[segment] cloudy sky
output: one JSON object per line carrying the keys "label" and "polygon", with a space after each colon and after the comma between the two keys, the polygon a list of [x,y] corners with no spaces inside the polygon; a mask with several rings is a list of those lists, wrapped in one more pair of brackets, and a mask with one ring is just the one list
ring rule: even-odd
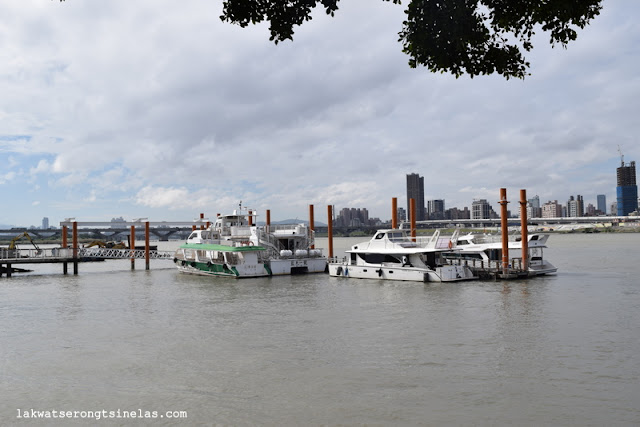
{"label": "cloudy sky", "polygon": [[417,173],[425,177],[425,199],[445,199],[446,208],[470,206],[474,199],[485,198],[495,204],[501,187],[506,187],[515,207],[522,187],[532,196],[564,202],[577,193],[594,206],[597,194],[606,194],[608,206],[615,201],[616,169],[620,163],[619,145],[627,162],[640,159],[638,112],[640,104],[640,2],[605,0],[602,12],[566,50],[549,45],[547,35],[540,32],[528,57],[532,75],[522,81],[497,76],[461,78],[410,68],[397,40],[404,14],[402,5],[370,0],[345,0],[333,19],[320,13],[296,31],[293,42],[271,43],[266,24],[243,29],[220,21],[221,0],[66,0],[24,0],[0,3],[0,192],[2,199],[1,225],[38,226],[46,215],[53,226],[71,216],[80,221],[108,221],[114,217],[190,221],[201,213],[231,212],[240,201],[261,213],[270,208],[272,220],[308,217],[308,204],[314,204],[316,222],[326,222],[326,206],[368,208],[371,216],[389,219],[392,196],[406,207],[406,174]]}

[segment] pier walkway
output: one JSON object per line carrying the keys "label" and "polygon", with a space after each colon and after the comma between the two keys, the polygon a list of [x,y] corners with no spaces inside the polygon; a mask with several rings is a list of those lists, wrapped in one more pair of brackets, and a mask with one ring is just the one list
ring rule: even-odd
{"label": "pier walkway", "polygon": [[64,275],[67,273],[67,267],[68,263],[73,263],[74,267],[74,274],[77,274],[77,266],[78,262],[112,259],[131,259],[132,263],[136,259],[143,259],[172,260],[174,255],[173,252],[150,250],[147,257],[146,251],[137,249],[87,248],[58,248],[36,249],[16,249],[0,248],[0,277],[4,273],[10,278],[13,270],[13,265],[24,264],[62,263]]}

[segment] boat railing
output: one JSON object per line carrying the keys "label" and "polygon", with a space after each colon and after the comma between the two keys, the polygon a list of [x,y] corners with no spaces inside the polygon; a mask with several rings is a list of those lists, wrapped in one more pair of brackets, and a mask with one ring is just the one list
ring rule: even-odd
{"label": "boat railing", "polygon": [[269,233],[282,234],[297,234],[295,233],[302,234],[305,232],[306,226],[302,224],[283,224],[281,225],[271,225],[265,226],[265,231]]}
{"label": "boat railing", "polygon": [[[446,258],[446,262],[450,265],[463,265],[477,271],[494,272],[498,272],[502,271],[502,260],[488,260],[488,261],[477,259],[453,258]],[[509,271],[522,271],[523,267],[522,258],[511,258],[509,260],[508,267]]]}
{"label": "boat railing", "polygon": [[269,232],[266,230],[258,230],[258,236],[261,245],[267,248],[271,256],[280,257],[282,256],[282,251],[289,250],[291,251],[291,255],[286,256],[289,258],[296,258],[300,257],[304,258],[309,257],[318,257],[322,256],[322,249],[310,249],[314,245],[313,233],[309,230],[306,236],[302,234],[299,235],[307,238],[303,245],[309,249],[301,248],[294,249],[292,250],[284,246],[279,238],[273,232]]}
{"label": "boat railing", "polygon": [[[473,234],[473,244],[479,244],[500,243],[502,240],[502,236],[499,234]],[[511,242],[519,241],[521,239],[521,235],[508,235],[508,241]]]}

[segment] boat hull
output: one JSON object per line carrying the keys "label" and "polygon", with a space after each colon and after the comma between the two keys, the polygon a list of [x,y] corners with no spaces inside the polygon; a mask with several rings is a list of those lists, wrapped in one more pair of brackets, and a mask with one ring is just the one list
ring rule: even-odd
{"label": "boat hull", "polygon": [[179,271],[183,273],[210,276],[238,278],[253,277],[261,277],[271,275],[268,269],[264,264],[259,264],[255,266],[245,266],[245,268],[239,268],[235,266],[230,266],[225,264],[221,264],[208,262],[207,263],[201,262],[180,260],[176,260],[176,265]]}
{"label": "boat hull", "polygon": [[268,264],[271,271],[272,275],[284,275],[310,273],[321,273],[326,272],[327,264],[326,258],[294,258],[290,259],[273,259],[269,260]]}
{"label": "boat hull", "polygon": [[335,277],[390,280],[403,281],[434,282],[448,282],[477,279],[470,269],[464,266],[448,266],[438,267],[434,270],[421,268],[396,266],[372,265],[350,265],[342,263],[329,263],[329,275]]}
{"label": "boat hull", "polygon": [[428,269],[404,267],[372,266],[349,265],[334,263],[329,263],[329,275],[335,277],[353,278],[362,279],[376,279],[402,281],[410,281],[425,282],[430,281],[429,278],[430,271]]}
{"label": "boat hull", "polygon": [[557,272],[557,268],[550,263],[545,261],[541,263],[530,263],[528,270],[528,276],[536,276],[550,274],[554,274]]}

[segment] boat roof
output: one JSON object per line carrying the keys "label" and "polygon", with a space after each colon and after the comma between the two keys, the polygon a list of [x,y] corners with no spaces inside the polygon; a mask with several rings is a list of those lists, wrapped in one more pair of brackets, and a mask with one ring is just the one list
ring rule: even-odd
{"label": "boat roof", "polygon": [[212,250],[226,252],[242,252],[261,251],[265,251],[266,248],[259,246],[233,246],[217,244],[205,244],[191,243],[187,243],[180,246],[181,249],[208,250]]}
{"label": "boat roof", "polygon": [[[400,255],[403,254],[412,254],[433,252],[437,252],[438,250],[421,246],[412,240],[405,230],[399,229],[381,229],[376,232],[369,241],[362,242],[351,247],[351,249],[344,251],[347,253],[380,253]],[[390,240],[389,236],[393,237]]]}
{"label": "boat roof", "polygon": [[[457,237],[457,248],[476,248],[480,247],[487,248],[502,248],[501,235],[498,234],[490,235],[469,233],[469,234]],[[529,233],[527,239],[527,244],[529,248],[547,248],[546,243],[550,235],[547,233]],[[516,240],[509,239],[508,243],[511,248],[517,248],[522,246],[521,236],[515,236]],[[461,241],[466,243],[460,244]]]}

